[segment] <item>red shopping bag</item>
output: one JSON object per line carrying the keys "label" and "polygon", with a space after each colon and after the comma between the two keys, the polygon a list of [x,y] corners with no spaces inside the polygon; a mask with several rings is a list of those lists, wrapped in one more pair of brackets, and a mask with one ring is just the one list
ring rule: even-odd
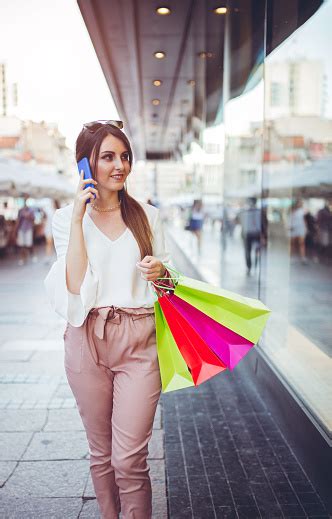
{"label": "red shopping bag", "polygon": [[208,346],[200,336],[186,320],[172,302],[172,297],[166,293],[158,299],[164,315],[178,348],[184,359],[191,373],[195,385],[198,385],[206,381],[215,375],[225,370],[226,366]]}
{"label": "red shopping bag", "polygon": [[170,297],[173,305],[181,314],[187,322],[199,335],[205,343],[223,362],[231,371],[249,351],[254,345],[253,343],[219,323],[193,306],[174,294],[170,295]]}

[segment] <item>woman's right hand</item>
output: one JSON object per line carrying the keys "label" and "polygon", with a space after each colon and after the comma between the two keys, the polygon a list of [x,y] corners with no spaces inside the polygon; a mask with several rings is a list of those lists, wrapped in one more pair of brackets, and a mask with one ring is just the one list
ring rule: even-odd
{"label": "woman's right hand", "polygon": [[84,174],[83,169],[80,173],[80,178],[77,190],[74,201],[74,205],[73,210],[72,219],[76,221],[82,221],[86,210],[86,202],[89,198],[93,198],[92,193],[94,193],[97,198],[99,198],[99,194],[96,188],[89,187],[84,189],[87,184],[92,184],[97,185],[96,180],[92,179],[84,179]]}

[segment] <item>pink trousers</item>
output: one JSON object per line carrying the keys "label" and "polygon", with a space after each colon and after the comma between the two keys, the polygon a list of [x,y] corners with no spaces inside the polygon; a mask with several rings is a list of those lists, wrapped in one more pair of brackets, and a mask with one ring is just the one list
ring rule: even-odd
{"label": "pink trousers", "polygon": [[116,519],[121,509],[123,519],[150,519],[152,511],[152,494],[149,467],[147,463],[148,443],[151,437],[155,413],[161,390],[161,382],[156,347],[155,324],[153,308],[127,308],[105,307],[92,310],[81,327],[74,327],[68,324],[64,335],[65,351],[65,368],[68,381],[77,403],[86,433],[89,446],[91,475],[102,519]]}

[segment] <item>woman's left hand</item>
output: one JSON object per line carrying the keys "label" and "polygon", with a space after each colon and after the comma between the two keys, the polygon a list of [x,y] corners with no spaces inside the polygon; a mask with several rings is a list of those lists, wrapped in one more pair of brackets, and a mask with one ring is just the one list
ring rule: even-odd
{"label": "woman's left hand", "polygon": [[154,281],[158,278],[164,276],[166,269],[161,261],[156,258],[152,256],[145,256],[142,261],[136,264],[137,268],[141,271],[141,277],[148,281]]}

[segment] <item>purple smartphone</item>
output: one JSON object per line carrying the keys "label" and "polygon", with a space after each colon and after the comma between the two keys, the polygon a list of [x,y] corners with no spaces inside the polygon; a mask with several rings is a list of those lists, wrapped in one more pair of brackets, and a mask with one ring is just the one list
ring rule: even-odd
{"label": "purple smartphone", "polygon": [[[84,171],[84,179],[93,179],[88,158],[84,156],[84,158],[80,160],[77,164],[79,175],[82,170]],[[89,183],[85,186],[84,190],[88,187],[95,187],[93,183]],[[91,199],[87,199],[86,203],[89,203]],[[93,197],[96,198],[96,194],[92,194]]]}

